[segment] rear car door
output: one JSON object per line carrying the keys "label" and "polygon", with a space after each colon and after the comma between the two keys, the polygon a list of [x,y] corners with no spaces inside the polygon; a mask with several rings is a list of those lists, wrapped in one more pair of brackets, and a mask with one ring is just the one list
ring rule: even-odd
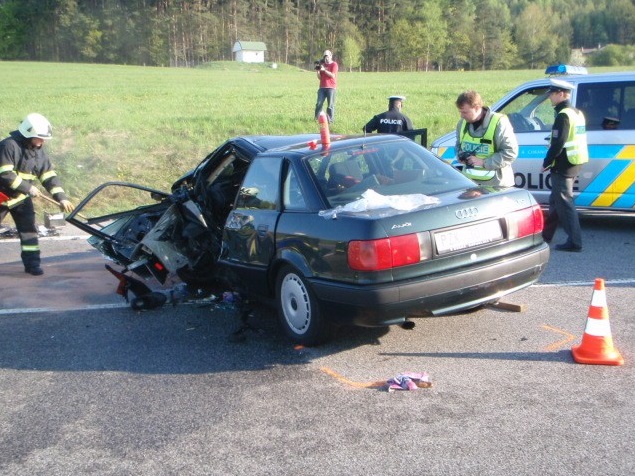
{"label": "rear car door", "polygon": [[251,164],[236,198],[234,206],[225,223],[220,259],[220,263],[229,266],[242,282],[248,283],[250,291],[256,294],[267,294],[267,273],[268,267],[275,253],[275,238],[276,226],[280,213],[280,181],[282,157],[256,157]]}
{"label": "rear car door", "polygon": [[575,99],[576,105],[584,114],[586,119],[587,139],[590,160],[583,168],[578,179],[579,194],[576,198],[576,205],[586,207],[601,208],[628,209],[632,210],[635,206],[635,162],[634,158],[635,146],[635,80],[631,74],[630,79],[624,79],[608,81],[582,82],[578,85]]}

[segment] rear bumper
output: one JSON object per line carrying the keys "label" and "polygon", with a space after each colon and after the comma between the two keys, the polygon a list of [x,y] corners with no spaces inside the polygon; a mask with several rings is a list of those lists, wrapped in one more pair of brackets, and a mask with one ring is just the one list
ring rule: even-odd
{"label": "rear bumper", "polygon": [[337,323],[367,326],[383,326],[402,322],[406,316],[419,313],[429,313],[435,315],[445,314],[469,309],[488,302],[493,302],[508,294],[526,287],[537,281],[544,270],[549,258],[549,246],[544,243],[532,250],[498,259],[467,271],[463,270],[440,275],[428,276],[403,282],[364,286],[314,280],[312,286],[318,299],[327,312],[324,313]]}

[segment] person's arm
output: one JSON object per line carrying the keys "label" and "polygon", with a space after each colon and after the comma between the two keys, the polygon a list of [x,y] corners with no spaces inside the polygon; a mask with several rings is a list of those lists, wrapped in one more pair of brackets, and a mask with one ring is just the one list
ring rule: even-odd
{"label": "person's arm", "polygon": [[495,130],[494,139],[496,152],[491,156],[484,160],[484,167],[489,170],[496,170],[512,164],[516,159],[518,155],[519,146],[511,124],[506,116],[502,116],[499,121]]}
{"label": "person's arm", "polygon": [[405,131],[409,131],[414,130],[414,127],[412,122],[410,118],[404,115],[404,125],[403,130]]}
{"label": "person's arm", "polygon": [[14,167],[18,162],[17,158],[21,155],[22,152],[15,142],[9,141],[4,143],[0,150],[0,185],[15,192],[25,194],[30,194],[36,197],[39,191],[28,182],[19,177]]}
{"label": "person's arm", "polygon": [[364,132],[368,133],[372,133],[374,131],[378,129],[377,118],[377,116],[375,116],[363,127]]}
{"label": "person's arm", "polygon": [[337,75],[338,71],[338,64],[335,62],[333,62],[328,65],[329,66],[328,70],[325,65],[322,65],[322,69],[320,71],[324,73],[327,76],[333,79],[335,79]]}
{"label": "person's arm", "polygon": [[461,152],[461,148],[462,128],[464,127],[464,123],[462,119],[458,121],[456,128],[456,132],[455,137],[456,135],[455,148],[455,156],[458,161],[459,152],[460,153]]}
{"label": "person's arm", "polygon": [[327,69],[323,66],[322,67],[323,69],[319,71],[322,73],[326,76],[331,77],[329,78],[334,78],[336,77],[336,73],[333,73]]}

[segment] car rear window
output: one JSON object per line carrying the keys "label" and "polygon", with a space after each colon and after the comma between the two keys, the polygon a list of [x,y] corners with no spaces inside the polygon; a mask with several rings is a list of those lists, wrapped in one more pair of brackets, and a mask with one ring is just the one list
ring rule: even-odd
{"label": "car rear window", "polygon": [[431,196],[441,193],[470,187],[474,184],[452,167],[436,157],[424,148],[409,139],[368,144],[364,146],[336,150],[326,153],[322,152],[307,159],[315,179],[332,208],[359,199],[366,190],[371,189],[382,195],[422,194]]}

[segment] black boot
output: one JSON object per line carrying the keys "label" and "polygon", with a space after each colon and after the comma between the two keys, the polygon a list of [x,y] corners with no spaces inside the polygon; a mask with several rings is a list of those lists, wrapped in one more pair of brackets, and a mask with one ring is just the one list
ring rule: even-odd
{"label": "black boot", "polygon": [[43,269],[39,266],[31,266],[25,268],[25,272],[34,276],[39,276],[44,274],[44,273]]}

